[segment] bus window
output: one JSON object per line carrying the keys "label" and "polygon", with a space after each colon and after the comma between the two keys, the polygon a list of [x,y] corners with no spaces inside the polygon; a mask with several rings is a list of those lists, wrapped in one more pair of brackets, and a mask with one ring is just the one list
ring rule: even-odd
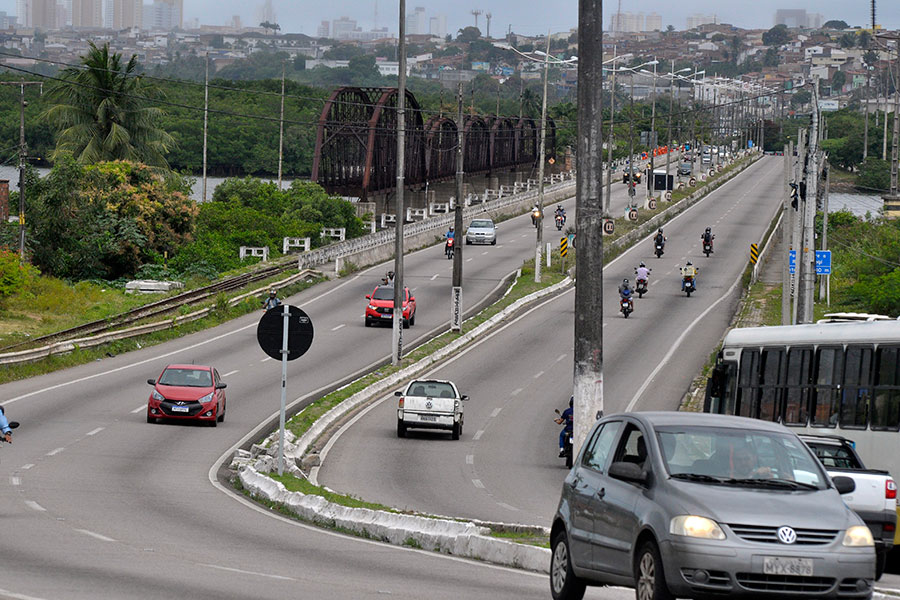
{"label": "bus window", "polygon": [[781,366],[785,350],[778,350],[764,349],[761,355],[760,382],[759,418],[768,421],[779,421],[783,418],[781,407],[781,393],[784,383]]}
{"label": "bus window", "polygon": [[836,427],[839,414],[839,403],[840,385],[842,381],[843,351],[842,347],[822,347],[816,351],[816,370],[813,425],[819,427]]}
{"label": "bus window", "polygon": [[812,351],[808,349],[792,348],[788,353],[786,376],[787,390],[786,388],[784,423],[790,425],[806,425],[809,417],[809,404],[812,380],[811,363]]}
{"label": "bus window", "polygon": [[758,400],[757,395],[759,376],[759,352],[755,350],[745,350],[742,351],[740,359],[738,396],[737,407],[737,414],[740,416],[756,418],[758,415]]}
{"label": "bus window", "polygon": [[872,348],[858,346],[849,346],[846,351],[844,373],[844,384],[841,396],[841,409],[840,424],[842,428],[855,429],[865,429],[868,421],[868,405],[871,392],[870,382],[871,378]]}
{"label": "bus window", "polygon": [[880,347],[876,354],[876,361],[874,378],[874,399],[871,405],[870,429],[900,431],[900,347]]}

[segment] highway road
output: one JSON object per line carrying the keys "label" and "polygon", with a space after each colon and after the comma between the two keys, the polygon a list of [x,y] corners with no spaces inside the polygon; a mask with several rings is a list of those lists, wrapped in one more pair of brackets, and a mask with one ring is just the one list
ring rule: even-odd
{"label": "highway road", "polygon": [[[0,448],[0,500],[2,523],[0,597],[43,599],[152,598],[355,598],[378,596],[452,598],[547,597],[547,581],[544,577],[348,537],[289,521],[222,488],[215,469],[243,442],[260,439],[276,413],[280,396],[280,364],[263,355],[254,336],[260,314],[251,314],[218,327],[160,345],[46,375],[1,385],[0,394],[10,418],[22,422],[13,445]],[[315,324],[316,336],[310,353],[288,366],[289,401],[298,404],[389,357],[390,329],[363,327],[364,297],[390,265],[380,265],[342,279],[319,284],[287,300],[305,309]],[[213,363],[228,384],[226,419],[218,428],[146,423],[147,379],[156,377],[169,362]],[[527,215],[501,223],[497,247],[464,247],[467,307],[499,288],[503,279],[533,253],[534,230]],[[448,325],[451,265],[438,245],[407,255],[405,279],[419,302],[416,326],[404,332],[408,344]],[[612,202],[626,204],[626,187],[619,182]],[[552,241],[552,223],[547,222],[544,238]]]}
{"label": "highway road", "polygon": [[[466,406],[464,434],[459,442],[440,432],[410,430],[408,439],[396,438],[396,400],[392,395],[340,432],[318,473],[318,482],[330,488],[392,506],[437,514],[512,523],[550,526],[566,471],[557,455],[558,426],[553,423],[554,408],[564,409],[572,390],[574,333],[574,292],[570,291],[539,305],[428,376],[453,380],[470,399]],[[768,156],[665,226],[667,250],[661,259],[654,258],[649,238],[617,259],[605,269],[603,306],[604,338],[605,411],[676,409],[689,384],[715,348],[728,323],[740,293],[738,281],[748,261],[749,244],[761,240],[781,199],[782,160]],[[635,299],[635,312],[626,321],[618,311],[616,287],[623,278],[633,279],[633,269],[642,259],[652,268],[649,292],[643,299]],[[700,267],[699,290],[689,298],[681,291],[677,267],[688,259]],[[708,259],[701,253],[700,236],[707,225],[713,228],[716,252]]]}

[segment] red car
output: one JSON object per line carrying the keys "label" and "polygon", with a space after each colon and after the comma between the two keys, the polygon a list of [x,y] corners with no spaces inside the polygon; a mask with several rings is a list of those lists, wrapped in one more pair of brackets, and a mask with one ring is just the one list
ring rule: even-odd
{"label": "red car", "polygon": [[224,422],[226,406],[225,388],[226,384],[222,382],[218,372],[214,367],[185,364],[172,364],[165,367],[158,379],[148,379],[148,384],[154,386],[148,401],[147,423],[155,423],[160,419],[195,420],[205,422],[214,427],[220,422]]}
{"label": "red car", "polygon": [[[394,286],[377,286],[371,295],[365,296],[368,301],[365,313],[365,323],[367,327],[379,322],[391,323],[393,318],[394,296]],[[415,325],[416,307],[415,297],[411,295],[410,290],[405,287],[403,307],[403,327],[408,328]]]}

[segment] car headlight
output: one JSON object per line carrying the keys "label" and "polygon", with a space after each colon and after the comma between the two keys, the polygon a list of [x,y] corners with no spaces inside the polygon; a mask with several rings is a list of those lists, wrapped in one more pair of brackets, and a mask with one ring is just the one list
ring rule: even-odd
{"label": "car headlight", "polygon": [[151,395],[151,396],[153,400],[161,402],[166,400],[164,396],[154,389]]}
{"label": "car headlight", "polygon": [[209,402],[213,400],[214,394],[214,392],[210,392],[210,393],[204,396],[198,400],[198,402],[203,403]]}
{"label": "car headlight", "polygon": [[705,539],[721,540],[725,539],[725,534],[716,522],[706,517],[691,515],[681,515],[673,518],[670,523],[670,534]]}
{"label": "car headlight", "polygon": [[846,530],[842,544],[843,546],[856,547],[874,547],[874,540],[871,532],[867,526],[863,525],[851,526]]}
{"label": "car headlight", "polygon": [[369,304],[367,308],[374,311],[377,310],[377,309],[378,308],[371,304]]}

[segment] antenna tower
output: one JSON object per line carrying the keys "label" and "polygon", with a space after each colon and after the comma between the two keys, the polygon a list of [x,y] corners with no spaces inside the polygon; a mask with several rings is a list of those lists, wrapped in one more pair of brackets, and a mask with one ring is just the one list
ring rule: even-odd
{"label": "antenna tower", "polygon": [[485,16],[485,17],[487,24],[486,29],[487,27],[486,36],[489,40],[490,37],[490,24],[492,16],[492,13],[486,11]]}
{"label": "antenna tower", "polygon": [[874,34],[876,25],[876,0],[871,0],[871,18],[873,34]]}
{"label": "antenna tower", "polygon": [[478,9],[473,9],[469,12],[475,17],[475,27],[478,28],[478,18],[483,12],[482,10]]}
{"label": "antenna tower", "polygon": [[373,31],[376,31],[378,28],[378,4],[377,0],[375,0],[374,3],[374,16]]}

